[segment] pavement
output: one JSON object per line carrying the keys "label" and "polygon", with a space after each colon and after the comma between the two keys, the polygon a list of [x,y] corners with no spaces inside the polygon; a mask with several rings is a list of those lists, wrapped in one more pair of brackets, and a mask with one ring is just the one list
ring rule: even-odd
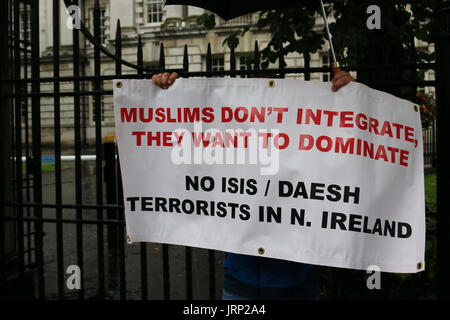
{"label": "pavement", "polygon": [[[85,298],[94,298],[98,292],[97,224],[83,224],[83,244],[84,266],[83,266]],[[57,268],[56,223],[48,223],[44,224],[44,271],[46,286],[46,294],[49,299],[58,299],[57,280]],[[169,245],[170,299],[186,299],[185,246]],[[163,277],[162,244],[150,243],[147,245],[148,299],[163,299]],[[209,275],[208,250],[199,248],[192,248],[192,273],[193,299],[209,299]],[[141,299],[141,287],[140,248],[139,243],[127,244],[125,241],[125,253],[126,287],[127,299]],[[119,252],[115,249],[108,249],[107,240],[107,229],[105,225],[104,231],[106,299],[119,299]],[[82,161],[82,184],[83,204],[96,204],[96,186],[95,161]],[[68,266],[77,264],[76,238],[76,227],[74,223],[63,223],[63,259],[64,271]],[[62,204],[75,204],[75,163],[70,161],[63,163],[70,167],[62,170]],[[42,178],[44,203],[55,203],[55,171],[43,172]],[[220,299],[223,285],[223,262],[224,256],[222,252],[216,251],[215,258],[216,299]],[[83,210],[83,219],[96,219],[96,210]],[[75,219],[75,209],[63,209],[63,218]],[[77,298],[76,290],[70,290],[64,285],[66,299]],[[55,218],[56,210],[45,208],[43,214],[45,218]],[[70,275],[65,273],[64,277],[65,282]]]}

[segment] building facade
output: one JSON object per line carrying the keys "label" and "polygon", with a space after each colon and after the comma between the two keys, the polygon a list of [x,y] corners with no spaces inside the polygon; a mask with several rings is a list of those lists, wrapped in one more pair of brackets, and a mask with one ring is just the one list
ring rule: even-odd
{"label": "building facade", "polygon": [[[230,70],[230,49],[223,42],[225,38],[245,25],[251,25],[250,30],[242,37],[235,51],[237,69],[247,69],[247,59],[252,56],[256,40],[261,50],[266,46],[270,38],[269,30],[259,30],[256,26],[259,13],[246,15],[229,21],[225,21],[216,16],[216,28],[207,29],[197,24],[197,19],[205,10],[190,6],[163,6],[163,0],[100,0],[100,25],[102,45],[114,54],[115,37],[117,22],[120,18],[122,38],[122,59],[137,64],[137,49],[138,35],[142,38],[144,67],[157,68],[160,54],[160,44],[164,43],[165,65],[167,69],[182,68],[184,48],[187,44],[189,56],[189,71],[206,71],[206,57],[208,44],[211,45],[213,70]],[[41,77],[53,77],[53,37],[52,0],[41,0],[40,5],[40,35]],[[60,76],[73,76],[72,31],[69,27],[72,21],[62,0],[60,0]],[[86,144],[92,144],[95,138],[95,123],[94,100],[92,96],[81,97],[82,140]],[[61,141],[63,145],[72,145],[74,140],[73,124],[74,120],[73,97],[61,97]],[[53,98],[41,98],[42,143],[49,146],[53,145],[54,109]],[[94,75],[94,49],[92,44],[80,35],[81,56],[80,75]],[[112,95],[104,95],[101,102],[102,137],[114,131],[114,117]],[[93,33],[93,22],[94,0],[80,0],[79,13],[86,27]],[[327,42],[322,50],[310,56],[310,67],[322,67],[330,65],[329,47]],[[111,75],[115,73],[115,61],[101,54],[101,75]],[[304,59],[300,54],[292,53],[285,57],[286,67],[304,67]],[[328,73],[312,73],[311,81],[331,81]],[[22,19],[21,26],[25,38],[29,32],[26,14]],[[93,83],[89,81],[82,81],[81,90],[93,90]],[[41,92],[53,91],[53,83],[42,83]],[[73,89],[73,82],[61,82],[61,91]],[[104,81],[101,89],[112,90],[112,81]],[[123,66],[123,74],[136,73],[136,70]],[[323,19],[318,15],[316,24],[319,28]],[[285,77],[303,79],[302,75],[289,75]],[[270,65],[269,68],[275,68],[279,65]]]}

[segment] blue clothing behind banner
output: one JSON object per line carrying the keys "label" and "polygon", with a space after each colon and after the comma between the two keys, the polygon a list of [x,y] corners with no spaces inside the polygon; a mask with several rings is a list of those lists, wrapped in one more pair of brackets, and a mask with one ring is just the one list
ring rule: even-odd
{"label": "blue clothing behind banner", "polygon": [[317,299],[319,292],[319,278],[315,266],[311,265],[282,260],[244,255],[239,254],[227,253],[225,261],[225,272],[224,289],[235,294],[252,299],[293,299],[297,298],[312,299]]}

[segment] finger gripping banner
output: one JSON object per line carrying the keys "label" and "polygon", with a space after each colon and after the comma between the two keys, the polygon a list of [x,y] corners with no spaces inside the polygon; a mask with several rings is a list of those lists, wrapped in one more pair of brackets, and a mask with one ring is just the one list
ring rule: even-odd
{"label": "finger gripping banner", "polygon": [[374,265],[386,272],[410,273],[424,271],[425,218],[422,131],[419,112],[413,103],[353,82],[333,93],[330,83],[280,79],[179,79],[166,91],[154,85],[151,80],[114,80],[114,100],[116,131],[123,185],[127,234],[131,242],[155,242],[214,249],[229,252],[321,265],[365,270]]}

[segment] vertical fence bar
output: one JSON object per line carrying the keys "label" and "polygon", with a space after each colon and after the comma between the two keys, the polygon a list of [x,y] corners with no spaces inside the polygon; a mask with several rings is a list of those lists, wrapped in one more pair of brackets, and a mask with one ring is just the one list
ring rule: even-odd
{"label": "vertical fence bar", "polygon": [[[26,18],[24,26],[24,45],[25,49],[23,53],[23,74],[24,80],[28,80],[28,67],[29,63],[30,41],[28,29],[30,31],[30,21],[31,9],[29,6],[25,6],[26,10]],[[30,130],[29,126],[28,103],[28,97],[24,97],[23,102],[22,114],[24,125],[24,141],[25,145],[24,150],[26,159],[29,159],[30,155]],[[26,257],[24,256],[25,267],[32,263],[32,230],[31,221],[26,221],[26,228],[24,237],[26,238]],[[30,202],[31,200],[31,194],[32,182],[31,174],[26,167],[25,174],[25,196],[25,201]],[[28,93],[28,82],[24,82],[22,87],[23,93]],[[29,207],[24,209],[28,218],[31,216],[31,208]]]}
{"label": "vertical fence bar", "polygon": [[[0,140],[0,203],[4,201],[10,201],[11,192],[10,175],[10,163],[12,154],[9,146],[10,140],[12,122],[10,116],[11,110],[9,104],[9,99],[5,97],[0,97],[0,135],[3,137]],[[0,80],[5,80],[9,78],[11,50],[10,50],[8,37],[11,33],[10,26],[12,1],[2,1],[0,4]],[[3,205],[0,205],[0,299],[6,298],[7,293],[4,289],[6,286],[6,261],[10,253],[13,235],[12,230],[6,227],[11,223],[6,224],[4,218],[9,215],[10,209]],[[10,93],[10,85],[0,85],[0,94],[6,94]]]}
{"label": "vertical fence bar", "polygon": [[[107,135],[104,140],[104,159],[105,163],[104,170],[104,180],[106,187],[106,204],[116,204],[117,200],[116,195],[116,171],[115,148],[115,135]],[[117,239],[116,224],[107,224],[107,233],[108,249],[115,249],[117,246]],[[116,209],[112,208],[107,208],[107,219],[112,220],[116,219]]]}
{"label": "vertical fence bar", "polygon": [[143,75],[143,57],[142,40],[141,35],[138,36],[137,53],[137,63],[138,67],[137,74],[141,76]]}
{"label": "vertical fence bar", "polygon": [[[80,90],[80,81],[77,79],[80,75],[80,55],[79,30],[74,27],[72,32],[73,40],[72,52],[73,54],[73,75],[75,79],[73,83],[74,89],[74,132],[75,172],[75,200],[77,205],[82,204],[82,196],[81,151],[81,119],[80,96],[79,92]],[[83,238],[82,207],[77,206],[76,210],[76,217],[77,221],[76,226],[76,240],[77,260],[77,264],[80,268],[81,272],[81,277],[80,282],[81,288],[78,292],[78,296],[80,300],[84,300],[84,267],[83,244]],[[78,6],[78,0],[73,3]]]}
{"label": "vertical fence bar", "polygon": [[422,130],[423,138],[423,147],[424,165],[427,165],[429,162],[429,148],[428,143],[429,139],[429,135],[427,130]]}
{"label": "vertical fence bar", "polygon": [[[116,180],[117,182],[116,175],[115,142],[115,135],[106,135],[104,142],[104,158],[105,162],[104,171],[104,180],[106,187],[106,204],[117,204]],[[107,224],[107,233],[108,249],[116,249],[118,237],[116,224]],[[112,220],[117,219],[116,212],[117,210],[113,208],[107,208],[107,216],[108,220]]]}
{"label": "vertical fence bar", "polygon": [[[104,159],[104,179],[106,190],[106,203],[111,205],[117,203],[116,192],[116,174],[115,143],[115,134],[109,134],[105,136],[103,145]],[[108,279],[110,284],[112,279],[114,283],[117,276],[117,263],[118,261],[116,257],[117,241],[117,231],[118,225],[110,223],[106,225],[107,231],[107,245],[109,253],[108,264],[109,268]],[[108,220],[112,220],[116,219],[116,208],[108,208],[106,211]]]}
{"label": "vertical fence bar", "polygon": [[[9,45],[11,61],[14,67],[10,67],[10,78],[14,80],[15,78],[15,66],[14,68],[15,60],[15,43],[14,39],[15,21],[16,20],[14,8],[18,2],[14,0],[9,2],[10,6],[9,11],[10,23],[9,25],[10,29],[8,34],[9,38]],[[14,119],[15,113],[15,105],[12,98],[12,102],[10,104],[10,124],[11,128],[10,135],[11,142],[10,147],[10,156],[15,155],[15,123]],[[11,161],[11,182],[15,181],[16,161]],[[12,189],[12,200],[16,201],[15,196],[14,187]],[[16,216],[16,208],[12,208],[13,215]],[[11,86],[11,92],[15,92],[15,87]]]}
{"label": "vertical fence bar", "polygon": [[427,165],[428,163],[428,156],[429,158],[428,149],[428,135],[427,130],[422,129],[423,141],[423,149],[424,165]]}
{"label": "vertical fence bar", "polygon": [[[186,299],[188,300],[192,300],[193,295],[192,278],[192,248],[186,245],[185,250],[185,256],[186,278]],[[184,46],[183,63],[183,71],[186,73],[190,72],[189,71],[189,67],[188,50],[187,45]]]}
{"label": "vertical fence bar", "polygon": [[329,78],[330,80],[328,81],[331,81],[334,77],[333,71],[331,70],[333,70],[330,64]]}
{"label": "vertical fence bar", "polygon": [[[100,59],[100,51],[97,46],[94,46],[94,73],[95,77],[94,84],[94,91],[96,91],[94,96],[95,116],[95,134],[96,156],[96,195],[97,205],[103,205],[103,197],[102,193],[103,189],[102,164],[102,131],[101,125],[102,117],[101,94],[99,93],[101,85],[100,74],[100,68],[101,64]],[[97,210],[97,220],[99,220],[97,227],[98,264],[99,298],[103,300],[105,292],[104,265],[104,235],[103,230],[104,226],[102,222],[103,220],[103,210],[99,207]],[[97,44],[101,44],[100,33],[100,12],[98,0],[95,0],[94,5],[94,13],[93,17],[94,29],[94,39]]]}
{"label": "vertical fence bar", "polygon": [[432,164],[432,156],[433,158],[432,151],[433,145],[432,145],[434,142],[432,134],[432,127],[428,128],[427,131],[426,137],[427,143],[427,149],[426,164],[431,166]]}
{"label": "vertical fence bar", "polygon": [[254,71],[259,71],[260,69],[260,54],[257,40],[255,40],[254,55],[254,59],[253,57],[254,63],[254,68],[253,66]]}
{"label": "vertical fence bar", "polygon": [[[147,244],[144,242],[140,242],[140,251],[141,273],[141,288],[142,300],[148,300],[148,288],[147,265]],[[137,56],[138,73],[141,77],[143,74],[143,59],[142,40],[140,34],[138,37]]]}
{"label": "vertical fence bar", "polygon": [[[15,1],[8,2],[9,6],[9,19],[10,19],[8,36],[9,40],[8,42],[9,46],[9,57],[11,58],[11,62],[14,66],[15,47],[14,38],[14,13]],[[15,107],[13,101],[10,104],[10,128],[11,126],[10,135],[10,156],[15,155],[15,130],[14,113]],[[15,180],[15,161],[11,161],[10,171],[11,173],[10,180],[8,183]],[[10,66],[9,73],[10,79],[15,79],[14,72],[15,74],[15,68]],[[15,200],[15,193],[12,187],[12,200],[16,201]],[[12,86],[10,87],[11,93],[16,89]],[[16,208],[12,208],[12,212],[15,214]]]}
{"label": "vertical fence bar", "polygon": [[[120,300],[126,300],[126,281],[125,248],[125,232],[124,213],[124,209],[119,209],[118,214],[118,219],[121,223],[119,225],[119,231],[118,235],[119,239],[119,285],[120,289],[119,296]],[[122,179],[120,165],[119,154],[117,158],[117,163],[118,175],[117,173],[118,181],[117,183],[118,187],[118,204],[123,206],[123,194]]]}
{"label": "vertical fence bar", "polygon": [[[23,183],[22,178],[22,132],[21,103],[21,99],[16,96],[15,103],[15,148],[15,185],[16,201],[20,203],[23,201],[23,194],[22,187]],[[14,7],[14,79],[16,80],[20,79],[21,75],[20,36],[20,2],[15,0]],[[22,220],[20,220],[23,216],[23,208],[19,206],[16,209],[16,214],[19,219],[17,223],[18,251],[18,260],[20,273],[23,277],[24,269],[24,225]],[[21,92],[21,82],[15,82],[15,93]]]}
{"label": "vertical fence bar", "polygon": [[158,69],[162,72],[165,70],[165,58],[164,49],[164,45],[161,41],[160,46],[160,53]]}
{"label": "vertical fence bar", "polygon": [[[279,52],[279,67],[280,71],[284,71],[286,65],[284,57],[284,51],[282,46],[281,45],[281,50]],[[285,73],[283,72],[281,72],[280,75],[281,78],[285,78]]]}
{"label": "vertical fence bar", "polygon": [[437,213],[437,250],[438,254],[437,259],[438,295],[438,299],[450,299],[450,233],[450,181],[448,178],[450,174],[450,151],[448,147],[450,134],[450,128],[448,124],[450,121],[450,111],[449,107],[450,95],[450,73],[447,71],[450,70],[450,3],[447,1],[439,1],[439,6],[436,12],[436,38],[435,42],[436,54],[436,80],[437,84],[436,88],[437,104]]}
{"label": "vertical fence bar", "polygon": [[[436,142],[435,141],[433,134],[434,129],[433,128],[433,124],[432,122],[429,128],[428,127],[427,134],[429,135],[429,139],[431,144],[429,147],[429,150],[430,154],[426,157],[429,158],[426,162],[432,166],[433,168],[433,152],[434,146],[432,145]],[[425,151],[424,153],[424,158],[425,158]],[[424,163],[425,163],[425,159],[424,159]],[[425,137],[422,138],[425,139]]]}
{"label": "vertical fence bar", "polygon": [[[25,131],[24,135],[25,143],[25,150],[26,160],[30,155],[30,151],[29,144],[30,146],[29,135],[28,101],[28,97],[25,97],[24,100],[23,112]],[[28,248],[27,256],[28,260],[26,264],[30,264],[32,260],[31,241],[31,222],[27,220],[26,224],[27,244],[27,250]],[[26,181],[25,185],[26,191],[26,201],[29,202],[31,201],[31,194],[30,190],[31,186],[30,182],[31,178],[29,170],[26,170],[26,176],[25,174]],[[28,54],[29,50],[24,50],[24,80],[28,79]],[[29,41],[28,32],[24,32],[25,49],[29,49]],[[25,28],[29,31],[30,15],[30,11],[27,6],[26,22],[27,26]],[[24,93],[27,93],[28,89],[28,82],[24,82],[23,89],[24,87]],[[31,207],[26,208],[27,217],[30,217],[31,211]]]}
{"label": "vertical fence bar", "polygon": [[[214,301],[215,297],[215,259],[214,250],[208,250],[209,273],[209,299]],[[207,49],[206,66],[206,71],[208,72],[207,77],[211,77],[212,75],[212,59],[211,46],[209,42],[208,45]]]}
{"label": "vertical fence bar", "polygon": [[[56,204],[62,204],[61,176],[61,152],[60,129],[60,99],[59,95],[60,89],[60,85],[59,80],[53,79],[53,90],[56,94],[54,96],[54,131],[55,165],[55,200]],[[56,239],[57,261],[57,278],[58,296],[60,300],[64,298],[64,285],[63,250],[63,231],[61,219],[62,219],[62,211],[61,207],[56,207],[56,217],[59,221],[56,222]],[[60,67],[59,50],[60,45],[59,16],[59,0],[53,0],[52,15],[53,13],[53,74],[54,78],[59,78],[60,74],[59,65]]]}
{"label": "vertical fence bar", "polygon": [[437,159],[436,158],[436,120],[433,120],[432,125],[432,160],[431,158],[432,163],[432,167],[434,168],[436,167],[436,163]]}
{"label": "vertical fence bar", "polygon": [[184,48],[183,57],[183,72],[187,73],[188,71],[189,73],[189,65],[188,48],[186,44],[185,44]]}
{"label": "vertical fence bar", "polygon": [[[230,70],[233,71],[231,72],[236,71],[236,65],[235,50],[234,46],[232,46],[230,52]],[[231,77],[233,78],[237,76],[236,75],[235,73],[231,73]]]}
{"label": "vertical fence bar", "polygon": [[[35,203],[42,203],[42,181],[41,158],[41,134],[40,111],[40,85],[39,80],[40,76],[39,27],[39,0],[32,0],[31,12],[32,12],[31,18],[32,66],[31,74],[33,79],[35,79],[32,83],[32,92],[36,94],[32,96],[32,147],[33,159],[32,166],[34,177],[34,183],[33,194]],[[38,219],[35,223],[35,239],[38,286],[39,298],[44,300],[45,296],[44,262],[43,253],[43,222],[38,220],[42,218],[42,207],[34,207],[35,217]]]}
{"label": "vertical fence bar", "polygon": [[[125,301],[126,297],[126,283],[125,260],[125,239],[124,224],[122,223],[119,226],[119,235],[118,233],[119,241],[119,267],[120,299]],[[117,186],[118,186],[117,190],[118,204],[123,206],[123,197],[122,178],[121,174],[119,154],[117,154],[117,168],[118,172],[117,177]],[[117,58],[121,59],[122,57],[121,33],[120,20],[118,19],[116,28],[115,43],[115,54]],[[115,69],[116,75],[122,75],[122,66],[120,61],[116,60],[115,65]],[[123,209],[120,209],[118,213],[118,218],[121,222],[124,222],[124,214]]]}
{"label": "vertical fence bar", "polygon": [[[165,301],[170,299],[170,284],[169,261],[169,248],[168,244],[163,244],[162,247],[163,269],[163,291]],[[160,47],[160,51],[159,68],[160,72],[164,72],[165,70],[165,61],[164,46],[162,42],[161,41]]]}
{"label": "vertical fence bar", "polygon": [[304,78],[306,81],[310,81],[310,74],[311,76],[310,67],[310,56],[309,52],[305,52],[303,53],[304,61],[304,67],[305,69]]}
{"label": "vertical fence bar", "polygon": [[207,77],[212,77],[212,59],[211,46],[209,42],[207,47],[206,64],[206,71],[208,72]]}

